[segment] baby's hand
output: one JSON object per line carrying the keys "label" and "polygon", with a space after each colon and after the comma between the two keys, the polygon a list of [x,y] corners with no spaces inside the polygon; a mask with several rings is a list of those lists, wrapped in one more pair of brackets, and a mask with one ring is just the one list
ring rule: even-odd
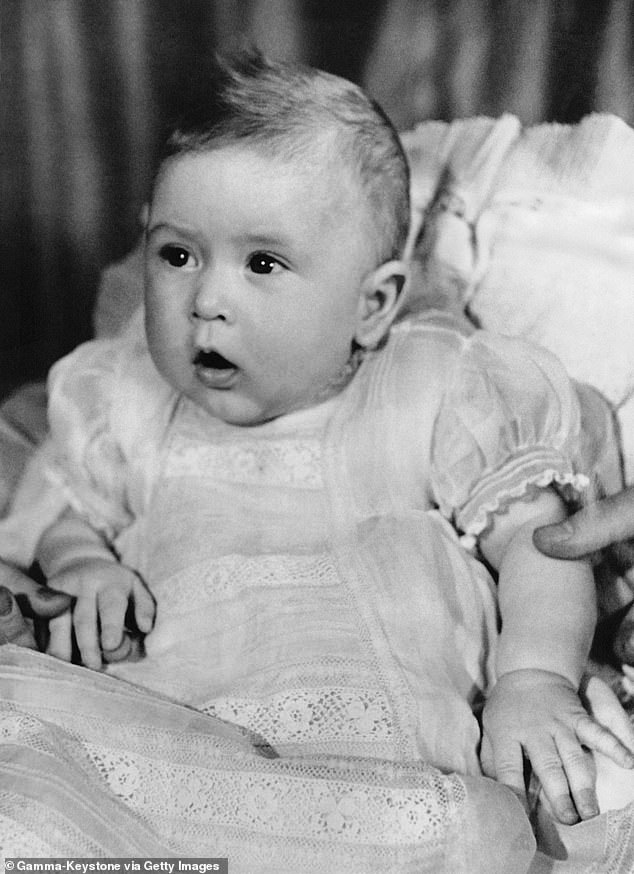
{"label": "baby's hand", "polygon": [[155,600],[139,576],[128,568],[114,560],[90,558],[73,564],[48,580],[50,586],[75,597],[76,601],[71,614],[67,613],[50,622],[50,638],[47,652],[65,660],[71,659],[73,628],[82,661],[88,667],[99,669],[102,665],[102,649],[107,662],[122,656],[109,657],[109,653],[117,652],[127,644],[124,635],[125,618],[129,605],[133,606],[135,622],[140,632],[148,633],[153,625],[155,613]]}
{"label": "baby's hand", "polygon": [[511,787],[522,799],[526,798],[523,771],[523,755],[527,757],[555,816],[564,824],[574,824],[579,818],[588,819],[599,813],[595,789],[595,771],[590,750],[599,751],[624,768],[634,768],[634,755],[613,733],[596,722],[585,710],[572,684],[562,676],[541,670],[516,670],[503,675],[497,682],[484,708],[481,762],[484,773]]}

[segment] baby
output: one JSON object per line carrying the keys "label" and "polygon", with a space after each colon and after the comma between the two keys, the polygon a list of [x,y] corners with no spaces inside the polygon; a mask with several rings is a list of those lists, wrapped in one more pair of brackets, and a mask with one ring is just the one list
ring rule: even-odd
{"label": "baby", "polygon": [[[444,770],[494,776],[524,795],[523,757],[528,757],[555,814],[565,824],[597,814],[592,768],[583,747],[604,752],[624,767],[634,765],[630,751],[585,712],[577,693],[595,623],[595,593],[589,565],[545,558],[531,544],[535,527],[563,519],[566,512],[554,486],[580,482],[574,470],[579,423],[575,396],[559,364],[546,353],[518,341],[472,332],[438,314],[396,320],[408,272],[403,256],[408,230],[408,168],[397,136],[385,115],[356,86],[320,71],[270,63],[254,53],[219,69],[198,107],[182,119],[167,143],[154,184],[145,227],[145,333],[140,314],[119,339],[86,343],[54,367],[49,382],[51,438],[23,485],[11,524],[22,535],[23,554],[8,559],[38,562],[52,587],[76,596],[74,611],[52,622],[49,652],[69,660],[73,633],[84,664],[97,669],[121,644],[125,625],[147,633],[145,658],[109,666],[111,672],[258,732],[286,756],[331,754],[399,761],[422,759]],[[498,586],[464,546],[472,543],[499,576]],[[485,697],[481,727],[474,713]]]}

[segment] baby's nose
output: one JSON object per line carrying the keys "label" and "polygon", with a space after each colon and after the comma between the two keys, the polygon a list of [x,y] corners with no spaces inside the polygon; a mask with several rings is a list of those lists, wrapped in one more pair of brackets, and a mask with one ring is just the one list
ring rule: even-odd
{"label": "baby's nose", "polygon": [[214,320],[229,321],[231,317],[231,310],[228,293],[223,283],[214,277],[208,277],[200,286],[197,291],[193,302],[192,317],[199,320]]}

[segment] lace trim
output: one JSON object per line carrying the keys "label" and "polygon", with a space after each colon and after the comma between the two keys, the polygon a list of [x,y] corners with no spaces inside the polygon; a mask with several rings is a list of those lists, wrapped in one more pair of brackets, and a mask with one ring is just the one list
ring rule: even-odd
{"label": "lace trim", "polygon": [[563,473],[553,468],[528,477],[514,487],[507,489],[504,493],[496,495],[484,503],[475,511],[463,510],[458,520],[470,519],[463,527],[464,532],[460,538],[460,542],[463,547],[471,551],[476,547],[478,537],[490,526],[492,516],[502,511],[512,503],[528,494],[533,490],[545,488],[553,483],[560,487],[570,486],[577,495],[583,493],[589,486],[589,479],[585,474]]}
{"label": "lace trim", "polygon": [[325,742],[367,741],[372,742],[385,741],[394,736],[393,714],[388,700],[382,693],[329,687],[319,689],[304,690],[272,696],[265,703],[242,698],[222,698],[207,703],[202,709],[209,714],[246,727],[264,737],[273,744],[280,741]]}
{"label": "lace trim", "polygon": [[263,770],[259,773],[234,770],[201,770],[153,760],[150,756],[131,755],[92,743],[86,746],[89,757],[115,795],[146,816],[184,822],[183,811],[193,827],[207,827],[210,822],[251,830],[256,829],[265,836],[276,836],[282,831],[287,838],[324,839],[381,845],[405,845],[415,842],[434,845],[445,839],[447,826],[464,800],[464,786],[458,779],[430,772],[422,786],[394,787],[359,785],[344,779],[314,779],[310,765],[300,765],[293,773],[283,774]]}
{"label": "lace trim", "polygon": [[[8,782],[0,780],[0,814],[15,822],[18,836],[28,831],[30,818],[38,820],[40,837],[55,843],[48,830],[56,828],[59,808],[80,832],[69,855],[99,856],[89,844],[98,838],[92,821],[105,825],[108,841],[106,856],[228,855],[235,874],[261,872],[343,872],[359,874],[375,871],[466,873],[476,867],[491,871],[501,854],[512,860],[523,852],[518,840],[529,837],[523,819],[507,809],[508,799],[493,782],[479,781],[477,797],[471,798],[470,783],[455,775],[447,776],[421,761],[404,764],[317,755],[294,759],[264,759],[238,734],[222,723],[106,676],[8,647],[0,676],[5,711],[7,696],[19,696],[17,705],[40,714],[42,756],[28,756],[36,741],[31,729],[17,740],[28,772],[10,784],[17,801],[7,795]],[[4,747],[0,778],[12,767],[14,749]],[[80,805],[71,811],[58,801],[70,789]],[[475,802],[484,818],[472,816]],[[12,736],[17,725],[11,712]],[[55,789],[51,796],[41,786]]]}
{"label": "lace trim", "polygon": [[35,748],[43,748],[40,739],[42,731],[39,719],[18,711],[12,704],[8,703],[4,706],[8,709],[0,713],[0,743],[27,743]]}
{"label": "lace trim", "polygon": [[164,611],[191,613],[192,604],[201,604],[253,589],[278,588],[282,586],[307,587],[337,585],[338,577],[329,557],[323,555],[296,556],[285,554],[272,554],[253,557],[237,554],[228,554],[212,560],[208,559],[187,567],[161,582],[155,588],[160,595]]}
{"label": "lace trim", "polygon": [[246,441],[235,443],[208,445],[185,445],[175,447],[170,455],[165,472],[166,477],[194,476],[252,485],[280,485],[318,489],[323,487],[323,477],[321,461],[321,440],[317,437],[304,437],[291,439]]}
{"label": "lace trim", "polygon": [[602,862],[604,866],[601,870],[609,874],[631,874],[632,868],[632,860],[634,856],[634,823],[633,814],[634,806],[630,805],[620,810],[607,811],[606,834],[606,854]]}

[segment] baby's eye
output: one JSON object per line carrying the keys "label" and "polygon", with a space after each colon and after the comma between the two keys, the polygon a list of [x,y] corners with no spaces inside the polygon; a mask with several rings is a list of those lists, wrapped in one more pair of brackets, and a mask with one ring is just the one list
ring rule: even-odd
{"label": "baby's eye", "polygon": [[283,265],[274,257],[264,252],[257,252],[249,257],[247,264],[248,268],[255,274],[266,275],[283,268]]}
{"label": "baby's eye", "polygon": [[170,266],[178,268],[189,266],[191,266],[191,255],[184,247],[171,244],[162,246],[159,251],[160,258],[168,263]]}

